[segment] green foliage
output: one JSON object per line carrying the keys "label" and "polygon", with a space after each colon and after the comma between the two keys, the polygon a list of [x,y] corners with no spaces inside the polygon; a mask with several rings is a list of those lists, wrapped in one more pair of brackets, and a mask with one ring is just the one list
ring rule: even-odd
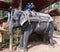
{"label": "green foliage", "polygon": [[39,12],[43,12],[47,10],[54,9],[52,8],[57,8],[59,12],[60,10],[60,2],[57,2],[53,4],[39,11]]}
{"label": "green foliage", "polygon": [[0,10],[0,18],[7,17],[8,16],[7,13],[9,12]]}
{"label": "green foliage", "polygon": [[0,45],[0,48],[4,48],[5,46],[5,48],[9,46],[9,38],[7,36]]}
{"label": "green foliage", "polygon": [[12,0],[5,0],[5,2],[12,2]]}
{"label": "green foliage", "polygon": [[13,45],[14,46],[18,46],[19,45],[19,41],[18,41],[15,39],[14,38]]}
{"label": "green foliage", "polygon": [[[0,44],[0,48],[8,48],[9,46],[9,33],[7,32],[6,34],[7,36],[3,38],[3,42],[1,43]],[[19,41],[15,38],[13,38],[13,46],[18,46],[19,45]],[[14,34],[19,34],[19,29],[18,28],[13,31],[15,31]],[[5,34],[5,33],[4,32],[4,34]]]}
{"label": "green foliage", "polygon": [[[8,48],[9,46],[9,37],[7,37],[2,41],[4,42],[0,43],[0,48]],[[13,46],[18,46],[19,44],[19,40],[18,42],[15,38],[13,41]]]}

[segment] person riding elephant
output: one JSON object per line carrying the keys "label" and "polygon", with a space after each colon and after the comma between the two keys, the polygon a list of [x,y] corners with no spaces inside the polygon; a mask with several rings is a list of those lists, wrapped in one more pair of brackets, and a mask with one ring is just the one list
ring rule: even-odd
{"label": "person riding elephant", "polygon": [[28,10],[31,15],[33,11],[34,13],[35,11],[35,5],[31,2],[32,3],[28,3],[25,8],[24,10]]}
{"label": "person riding elephant", "polygon": [[30,9],[31,11],[35,9],[35,5],[31,2],[32,3],[29,3],[26,5],[24,10]]}

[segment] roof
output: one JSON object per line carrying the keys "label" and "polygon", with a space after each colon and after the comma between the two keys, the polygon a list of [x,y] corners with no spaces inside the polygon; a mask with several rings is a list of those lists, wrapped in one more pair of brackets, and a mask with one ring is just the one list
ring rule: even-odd
{"label": "roof", "polygon": [[10,7],[10,3],[5,2],[1,1],[0,2],[0,10],[6,10]]}
{"label": "roof", "polygon": [[[37,11],[47,7],[48,6],[58,1],[60,1],[60,0],[22,0],[22,7],[24,8],[28,2],[33,2],[36,7],[35,11],[36,10]],[[9,3],[1,1],[0,2],[0,10],[9,10],[7,9],[11,6],[16,7],[18,7],[21,0],[13,0],[13,2]]]}

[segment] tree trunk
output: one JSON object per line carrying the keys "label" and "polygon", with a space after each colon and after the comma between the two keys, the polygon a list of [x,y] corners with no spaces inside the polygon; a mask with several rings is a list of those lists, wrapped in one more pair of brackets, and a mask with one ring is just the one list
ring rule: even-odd
{"label": "tree trunk", "polygon": [[19,6],[19,10],[23,9],[22,8],[22,0],[20,0]]}

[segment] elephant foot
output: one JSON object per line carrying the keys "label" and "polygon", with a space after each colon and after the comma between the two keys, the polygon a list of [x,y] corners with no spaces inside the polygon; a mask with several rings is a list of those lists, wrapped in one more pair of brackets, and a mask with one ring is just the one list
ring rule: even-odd
{"label": "elephant foot", "polygon": [[50,45],[54,48],[55,48],[53,40],[50,39]]}
{"label": "elephant foot", "polygon": [[19,46],[18,45],[17,50],[20,50],[20,52],[27,52],[29,50],[25,49],[22,49],[24,48]]}
{"label": "elephant foot", "polygon": [[16,48],[21,50],[23,48],[19,46]]}
{"label": "elephant foot", "polygon": [[18,48],[14,51],[17,52],[21,52],[21,50],[22,49]]}
{"label": "elephant foot", "polygon": [[54,49],[55,47],[54,43],[50,43],[50,44]]}
{"label": "elephant foot", "polygon": [[27,52],[26,48],[25,50],[23,49],[22,49],[21,52]]}
{"label": "elephant foot", "polygon": [[15,52],[13,50],[9,50],[8,52]]}
{"label": "elephant foot", "polygon": [[18,46],[16,50],[14,51],[17,52],[23,52],[21,50],[23,49]]}

